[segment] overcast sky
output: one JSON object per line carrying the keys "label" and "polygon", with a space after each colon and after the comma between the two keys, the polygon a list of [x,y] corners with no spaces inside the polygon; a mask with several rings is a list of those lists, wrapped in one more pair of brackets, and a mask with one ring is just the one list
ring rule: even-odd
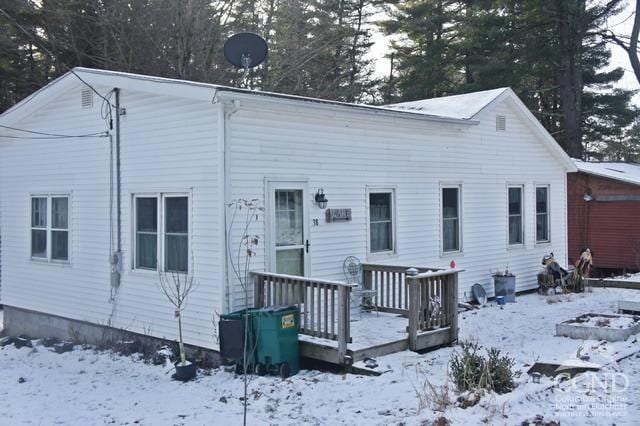
{"label": "overcast sky", "polygon": [[[387,76],[389,72],[389,60],[385,57],[389,52],[389,46],[390,38],[383,35],[374,25],[373,32],[373,39],[375,43],[370,50],[370,56],[375,62],[375,74],[379,77]],[[640,86],[631,68],[627,54],[623,49],[617,46],[611,45],[612,57],[612,67],[622,67],[625,71],[625,75],[618,86],[634,90],[640,89]],[[620,14],[609,21],[608,27],[617,34],[630,35],[633,23],[634,7],[634,1],[630,1],[628,6]],[[640,93],[634,97],[636,105],[640,106]],[[377,19],[384,18],[383,16],[377,16],[372,19]]]}

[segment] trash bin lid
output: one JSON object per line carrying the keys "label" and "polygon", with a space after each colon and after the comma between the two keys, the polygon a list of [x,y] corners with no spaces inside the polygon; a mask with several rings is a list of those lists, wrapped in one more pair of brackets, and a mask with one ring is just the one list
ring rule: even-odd
{"label": "trash bin lid", "polygon": [[294,310],[298,310],[296,306],[282,305],[274,305],[270,306],[264,307],[260,309],[260,312],[265,313],[275,313]]}

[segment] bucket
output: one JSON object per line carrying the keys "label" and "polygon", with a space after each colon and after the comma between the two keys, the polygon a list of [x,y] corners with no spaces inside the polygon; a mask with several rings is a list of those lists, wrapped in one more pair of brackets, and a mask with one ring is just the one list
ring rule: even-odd
{"label": "bucket", "polygon": [[508,275],[493,275],[494,281],[495,294],[496,298],[499,296],[504,296],[506,302],[511,303],[515,302],[516,294],[516,279],[515,275],[510,274]]}
{"label": "bucket", "polygon": [[496,296],[496,301],[498,305],[505,305],[506,303],[505,297],[503,296]]}

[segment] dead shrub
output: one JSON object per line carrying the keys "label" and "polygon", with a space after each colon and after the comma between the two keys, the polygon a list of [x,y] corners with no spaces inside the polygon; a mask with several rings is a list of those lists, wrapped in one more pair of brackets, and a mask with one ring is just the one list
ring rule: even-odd
{"label": "dead shrub", "polygon": [[491,391],[501,394],[507,393],[515,389],[514,380],[515,374],[513,370],[515,363],[514,359],[502,354],[500,350],[496,348],[485,349],[477,343],[467,342],[461,342],[461,352],[454,351],[449,364],[449,375],[459,393],[469,392],[474,393],[481,391]]}
{"label": "dead shrub", "polygon": [[416,373],[421,379],[419,385],[412,383],[412,385],[418,399],[418,412],[426,408],[439,412],[445,412],[453,403],[450,392],[450,387],[448,382],[442,385],[435,385],[429,381],[427,373],[418,366],[416,366]]}

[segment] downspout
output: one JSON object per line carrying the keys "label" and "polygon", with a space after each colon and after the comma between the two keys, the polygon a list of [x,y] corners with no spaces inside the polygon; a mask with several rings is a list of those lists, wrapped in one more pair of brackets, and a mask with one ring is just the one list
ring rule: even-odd
{"label": "downspout", "polygon": [[[121,163],[120,144],[121,140],[120,129],[120,88],[114,88],[115,100],[115,145],[116,167],[116,250],[110,255],[111,275],[110,279],[111,285],[111,296],[110,301],[115,303],[115,294],[121,282],[122,258],[122,231],[121,208]],[[115,311],[113,310],[109,321],[111,321]]]}
{"label": "downspout", "polygon": [[117,216],[117,252],[118,258],[120,261],[121,253],[122,238],[121,229],[122,225],[121,214],[121,164],[120,143],[121,139],[120,132],[120,88],[114,88],[115,96],[116,120],[115,118],[116,136],[116,194],[117,202],[116,200]]}
{"label": "downspout", "polygon": [[222,234],[220,239],[224,245],[222,252],[222,257],[224,289],[223,311],[228,313],[233,309],[234,303],[233,291],[231,287],[231,279],[230,272],[232,268],[230,264],[231,260],[227,254],[227,249],[230,242],[228,238],[229,227],[228,206],[231,201],[232,192],[231,187],[231,142],[227,130],[227,122],[233,114],[238,111],[240,104],[238,100],[231,101],[220,99],[221,92],[216,92],[213,102],[218,104],[218,131],[219,147],[218,152],[220,160],[218,173],[222,196],[220,205],[221,213]]}

